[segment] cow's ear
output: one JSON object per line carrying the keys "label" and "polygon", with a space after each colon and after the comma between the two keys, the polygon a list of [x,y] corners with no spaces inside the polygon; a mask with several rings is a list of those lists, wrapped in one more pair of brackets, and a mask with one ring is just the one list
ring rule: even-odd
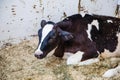
{"label": "cow's ear", "polygon": [[46,20],[42,20],[41,23],[41,27],[43,28],[46,24],[47,23]]}
{"label": "cow's ear", "polygon": [[73,39],[74,37],[72,33],[66,31],[60,30],[59,35],[62,39],[62,40],[67,41]]}

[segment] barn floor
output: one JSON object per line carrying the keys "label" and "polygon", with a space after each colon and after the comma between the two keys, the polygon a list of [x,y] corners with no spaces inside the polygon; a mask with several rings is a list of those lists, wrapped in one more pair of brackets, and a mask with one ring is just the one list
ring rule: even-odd
{"label": "barn floor", "polygon": [[46,58],[45,58],[41,60],[35,58],[33,54],[37,46],[37,42],[38,42],[36,37],[34,37],[31,41],[26,40],[16,45],[11,45],[13,44],[8,43],[1,48],[3,49],[0,49],[0,80],[118,80],[120,79],[120,75],[110,78],[102,78],[102,74],[108,69],[116,66],[116,64],[115,64],[111,66],[111,64],[109,61],[109,59],[103,60],[101,58],[101,61],[97,63],[93,64],[89,66],[67,66],[65,60],[60,59],[53,56]]}

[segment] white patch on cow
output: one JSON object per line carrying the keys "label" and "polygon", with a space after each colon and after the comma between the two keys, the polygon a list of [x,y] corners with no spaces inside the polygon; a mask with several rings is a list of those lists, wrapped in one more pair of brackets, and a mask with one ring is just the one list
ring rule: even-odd
{"label": "white patch on cow", "polygon": [[40,44],[41,47],[41,44],[50,31],[52,30],[54,26],[52,24],[49,24],[45,25],[42,31],[42,36]]}
{"label": "white patch on cow", "polygon": [[88,33],[88,37],[91,41],[92,39],[91,38],[91,34],[90,33],[92,29],[92,25],[94,25],[97,29],[98,31],[99,29],[99,24],[97,20],[94,20],[90,23],[92,24],[88,24],[87,35]]}
{"label": "white patch on cow", "polygon": [[81,60],[84,53],[84,52],[79,51],[77,52],[71,56],[67,59],[67,65],[74,65],[78,64]]}
{"label": "white patch on cow", "polygon": [[110,50],[104,49],[104,52],[101,53],[101,57],[105,58],[118,56],[118,52],[117,54],[116,51],[112,52],[108,51]]}
{"label": "white patch on cow", "polygon": [[101,53],[101,57],[105,58],[110,57],[115,55],[115,54],[106,49],[103,50],[105,51]]}
{"label": "white patch on cow", "polygon": [[84,52],[79,51],[69,57],[67,60],[67,65],[88,65],[98,62],[100,60],[97,58],[89,59],[81,62],[81,60],[83,56]]}
{"label": "white patch on cow", "polygon": [[41,44],[50,31],[52,30],[54,26],[51,24],[46,24],[43,29],[42,32],[42,36],[41,41],[39,45],[37,51],[36,49],[35,54],[38,54],[39,55],[44,53],[40,50]]}
{"label": "white patch on cow", "polygon": [[120,66],[119,64],[116,68],[112,69],[110,69],[103,74],[103,77],[112,77],[116,75],[120,74]]}
{"label": "white patch on cow", "polygon": [[113,21],[111,20],[107,20],[108,23],[113,23]]}
{"label": "white patch on cow", "polygon": [[94,58],[90,59],[80,62],[78,65],[89,65],[94,63],[99,62],[99,58]]}
{"label": "white patch on cow", "polygon": [[86,14],[86,13],[81,11],[80,14],[83,18]]}
{"label": "white patch on cow", "polygon": [[88,37],[91,41],[92,40],[91,37],[90,31],[91,33],[92,25],[90,24],[88,24],[88,30],[87,31]]}
{"label": "white patch on cow", "polygon": [[118,56],[120,56],[120,33],[117,34],[118,39],[118,43],[115,53],[117,53]]}
{"label": "white patch on cow", "polygon": [[71,56],[75,54],[69,52],[65,52],[63,57],[61,58],[66,59],[67,59]]}
{"label": "white patch on cow", "polygon": [[99,30],[99,24],[98,20],[94,20],[91,22],[91,26],[92,25],[96,26],[97,30]]}

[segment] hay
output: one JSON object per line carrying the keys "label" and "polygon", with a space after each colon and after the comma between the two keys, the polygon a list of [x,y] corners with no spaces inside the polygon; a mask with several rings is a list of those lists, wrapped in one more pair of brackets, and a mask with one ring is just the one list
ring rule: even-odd
{"label": "hay", "polygon": [[[7,45],[0,49],[0,80],[116,80],[120,79],[120,77],[119,75],[111,78],[103,78],[101,77],[105,71],[115,66],[112,65],[109,60],[110,59],[102,60],[100,62],[87,66],[67,66],[66,64],[66,60],[64,60],[57,58],[53,56],[46,58],[45,58],[41,60],[35,58],[33,54],[37,46],[37,44],[38,42],[36,37],[29,41],[23,41],[20,43],[16,45]],[[117,64],[113,64],[115,65]]]}

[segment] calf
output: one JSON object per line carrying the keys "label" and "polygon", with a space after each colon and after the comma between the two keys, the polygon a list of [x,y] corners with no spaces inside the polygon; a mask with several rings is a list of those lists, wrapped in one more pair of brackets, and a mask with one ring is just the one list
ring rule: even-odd
{"label": "calf", "polygon": [[[35,53],[35,56],[40,59],[45,57],[51,50],[54,50],[54,55],[58,57],[63,57],[63,58],[67,57],[65,55],[69,56],[68,57],[67,64],[77,64],[81,61],[84,61],[92,58],[96,58],[98,57],[98,53],[96,47],[95,42],[91,41],[88,36],[87,29],[88,29],[87,26],[89,22],[90,24],[92,20],[89,19],[89,20],[83,18],[81,15],[77,14],[78,15],[75,15],[68,17],[62,21],[55,24],[55,23],[49,21],[47,22],[43,20],[41,23],[41,27],[43,27],[38,31],[39,37],[39,44],[38,48]],[[70,55],[72,57],[69,57]]]}
{"label": "calf", "polygon": [[[43,27],[38,31],[39,39],[39,44],[37,49],[35,52],[35,57],[41,59],[45,57],[49,54],[51,53],[57,57],[60,57],[67,58],[67,64],[71,64],[86,65],[99,61],[98,57],[101,53],[103,57],[107,57],[120,56],[120,26],[119,28],[120,23],[120,19],[112,17],[106,16],[97,15],[93,15],[85,14],[84,16],[80,14],[76,14],[71,16],[70,16],[61,21],[57,23],[55,23],[50,21],[46,22],[44,19],[41,23],[41,27]],[[104,75],[105,77],[109,76],[105,74]]]}

